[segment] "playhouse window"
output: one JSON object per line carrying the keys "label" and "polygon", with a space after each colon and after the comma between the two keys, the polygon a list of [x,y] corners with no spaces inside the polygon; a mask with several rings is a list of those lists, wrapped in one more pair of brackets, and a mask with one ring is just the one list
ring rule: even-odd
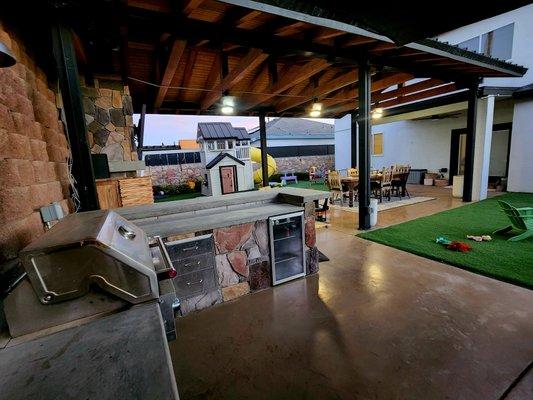
{"label": "playhouse window", "polygon": [[228,145],[228,149],[233,149],[233,141],[229,140],[227,143]]}
{"label": "playhouse window", "polygon": [[226,141],[222,140],[219,140],[215,143],[217,143],[217,150],[222,150],[226,149]]}
{"label": "playhouse window", "polygon": [[207,149],[210,150],[214,150],[214,143],[213,141],[209,141],[208,143],[207,141]]}

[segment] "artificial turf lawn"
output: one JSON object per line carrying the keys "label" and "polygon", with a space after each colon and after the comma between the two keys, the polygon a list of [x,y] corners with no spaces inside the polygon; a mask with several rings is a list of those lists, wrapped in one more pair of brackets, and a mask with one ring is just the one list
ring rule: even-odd
{"label": "artificial turf lawn", "polygon": [[187,193],[172,195],[170,195],[167,197],[156,199],[155,200],[156,203],[163,202],[173,201],[190,199],[202,196],[202,194],[198,192],[195,192],[191,193]]}
{"label": "artificial turf lawn", "polygon": [[[533,207],[533,194],[519,193],[509,193],[504,195],[463,206],[389,227],[359,234],[358,236],[399,249],[466,269],[478,273],[529,288],[533,288],[533,237],[517,242],[508,242],[506,239],[517,234],[514,230],[506,235],[492,235],[493,231],[510,225],[510,221],[501,210],[496,200],[503,200],[516,207]],[[453,252],[434,242],[437,236],[444,236],[451,240],[458,240],[466,242],[472,246],[472,251],[464,253]],[[482,235],[491,234],[494,240],[487,242],[476,242],[466,239],[466,235]]]}

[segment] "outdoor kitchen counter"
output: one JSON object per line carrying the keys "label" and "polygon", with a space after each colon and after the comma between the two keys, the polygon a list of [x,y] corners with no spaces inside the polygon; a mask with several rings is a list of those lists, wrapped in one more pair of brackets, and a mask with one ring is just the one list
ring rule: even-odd
{"label": "outdoor kitchen counter", "polygon": [[253,222],[270,218],[269,217],[292,213],[293,212],[303,211],[303,207],[277,203],[268,203],[241,209],[203,215],[197,214],[193,216],[185,217],[179,214],[160,218],[152,220],[132,221],[138,226],[149,236],[158,235],[162,237],[221,228]]}
{"label": "outdoor kitchen counter", "polygon": [[178,397],[173,370],[158,303],[152,302],[135,306],[128,310],[107,316],[88,323],[21,343],[10,345],[0,351],[0,399],[18,400],[33,399],[94,399],[105,400],[148,399],[177,400]]}
{"label": "outdoor kitchen counter", "polygon": [[120,208],[114,210],[143,229],[149,236],[158,235],[164,237],[179,234],[226,227],[266,219],[270,217],[301,211],[306,204],[311,202],[329,197],[329,192],[289,187],[278,189],[244,192],[214,197],[204,197],[187,200],[158,203],[147,205]]}

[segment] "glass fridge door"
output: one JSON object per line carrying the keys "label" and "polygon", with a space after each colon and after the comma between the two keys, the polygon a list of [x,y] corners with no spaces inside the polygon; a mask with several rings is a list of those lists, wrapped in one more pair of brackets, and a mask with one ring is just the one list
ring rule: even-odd
{"label": "glass fridge door", "polygon": [[305,275],[305,265],[303,245],[304,244],[303,217],[303,212],[270,218],[270,230],[272,273],[273,285],[285,282]]}

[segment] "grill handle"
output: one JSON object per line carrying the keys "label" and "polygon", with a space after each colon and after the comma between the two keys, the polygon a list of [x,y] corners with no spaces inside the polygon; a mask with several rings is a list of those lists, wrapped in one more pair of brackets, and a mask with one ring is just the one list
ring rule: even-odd
{"label": "grill handle", "polygon": [[174,267],[165,245],[161,237],[159,236],[153,236],[161,252],[164,264],[166,268],[162,270],[156,272],[158,276],[159,280],[164,279],[174,278],[177,274],[177,272]]}

